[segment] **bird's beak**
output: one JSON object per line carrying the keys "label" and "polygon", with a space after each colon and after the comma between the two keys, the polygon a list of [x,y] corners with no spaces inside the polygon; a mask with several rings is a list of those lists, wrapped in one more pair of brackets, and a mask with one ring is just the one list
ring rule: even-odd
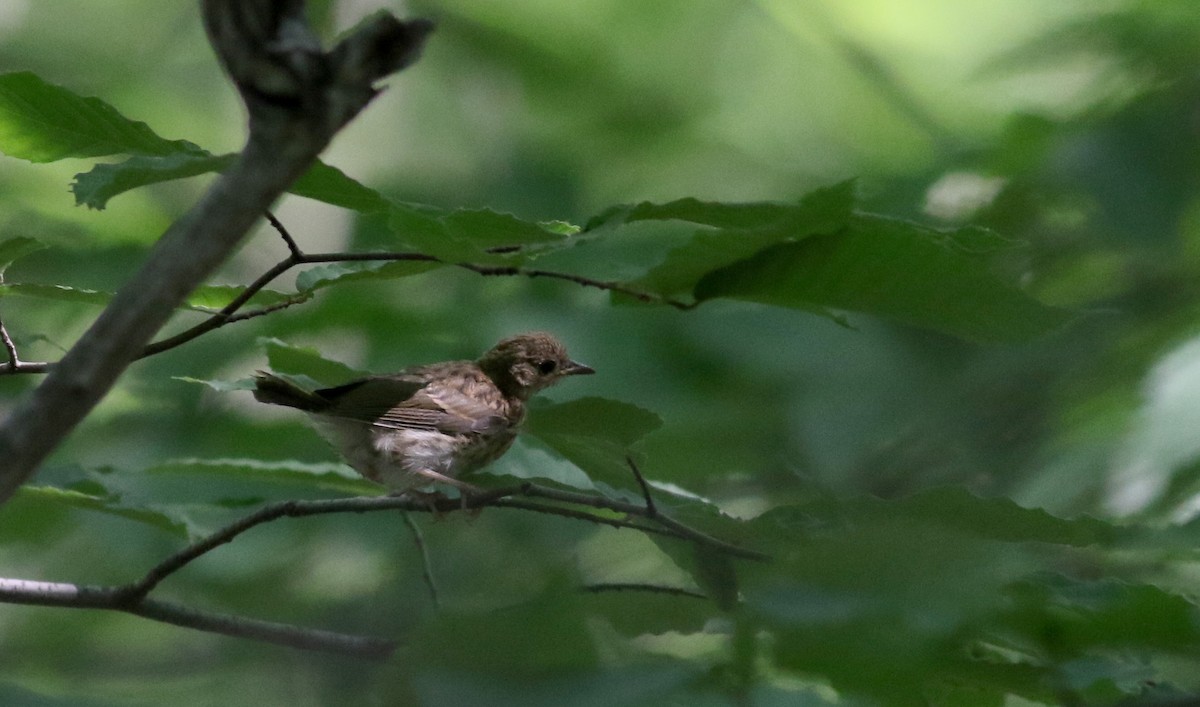
{"label": "bird's beak", "polygon": [[562,375],[575,375],[594,374],[595,370],[587,365],[573,361],[568,361],[562,369]]}

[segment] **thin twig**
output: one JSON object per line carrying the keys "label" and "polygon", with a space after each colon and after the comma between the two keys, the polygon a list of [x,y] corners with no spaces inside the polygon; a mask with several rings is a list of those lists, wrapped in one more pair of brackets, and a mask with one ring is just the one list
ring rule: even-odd
{"label": "thin twig", "polygon": [[642,492],[646,504],[647,516],[654,519],[657,515],[657,509],[651,495],[649,487],[637,464],[631,455],[626,455],[626,461],[632,472]]}
{"label": "thin twig", "polygon": [[422,563],[422,576],[430,594],[431,600],[435,608],[441,609],[439,594],[432,568],[432,562],[425,543],[423,533],[410,514],[402,511],[401,515],[405,523],[412,534],[414,543],[419,553]]}
{"label": "thin twig", "polygon": [[271,211],[267,211],[265,214],[268,221],[284,241],[291,255],[297,258],[303,257],[303,254],[296,242],[287,229],[277,218]]}
{"label": "thin twig", "polygon": [[8,364],[9,369],[16,370],[21,364],[15,344],[1,319],[0,321],[0,340],[2,340],[5,351],[7,352]]}
{"label": "thin twig", "polygon": [[[289,249],[289,255],[264,272],[224,307],[201,322],[176,334],[146,345],[136,358],[145,358],[176,348],[212,331],[232,323],[258,317],[302,303],[310,298],[311,292],[304,291],[282,302],[245,313],[237,314],[254,296],[281,275],[297,266],[337,262],[396,262],[401,261],[428,262],[454,266],[485,276],[517,276],[563,280],[583,286],[622,294],[646,303],[660,303],[682,310],[694,309],[698,303],[678,300],[653,293],[637,290],[613,281],[603,281],[569,273],[509,266],[495,266],[470,263],[451,263],[429,254],[409,251],[356,253],[352,252],[303,253],[292,238],[274,216],[268,214],[268,218],[278,229]],[[21,363],[14,367],[10,361],[7,365],[0,365],[0,375],[16,373],[44,373],[52,366],[51,362]]]}
{"label": "thin twig", "polygon": [[703,599],[709,599],[707,595],[690,589],[641,583],[602,583],[583,586],[582,591],[589,593],[636,591],[642,592],[666,594],[674,596],[682,596]]}

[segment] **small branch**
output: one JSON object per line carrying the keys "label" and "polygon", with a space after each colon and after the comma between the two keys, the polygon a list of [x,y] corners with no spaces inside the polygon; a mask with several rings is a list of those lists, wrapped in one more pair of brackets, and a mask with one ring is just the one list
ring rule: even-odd
{"label": "small branch", "polygon": [[7,352],[8,366],[9,370],[17,370],[21,364],[16,347],[2,320],[0,320],[0,340],[2,340],[5,351]]}
{"label": "small branch", "polygon": [[626,461],[632,472],[642,492],[646,505],[648,517],[653,518],[657,517],[657,510],[650,492],[649,486],[632,456],[627,454]]}
{"label": "small branch", "polygon": [[370,659],[384,659],[391,655],[397,644],[389,639],[345,634],[199,610],[168,602],[146,598],[130,601],[120,588],[0,578],[0,601],[7,603],[73,608],[121,611],[153,620],[207,632],[261,641],[305,650],[335,653]]}
{"label": "small branch", "polygon": [[284,241],[289,251],[290,255],[294,258],[302,258],[303,254],[296,242],[287,229],[277,218],[271,211],[267,211],[265,215],[269,223],[277,232]]}
{"label": "small branch", "polygon": [[432,603],[435,608],[441,609],[439,593],[433,572],[431,559],[420,528],[410,514],[406,512],[400,512],[406,525],[412,534],[414,543],[419,553],[422,563],[422,571],[423,579],[429,591]]}
{"label": "small branch", "polygon": [[707,595],[697,591],[684,588],[638,583],[604,583],[584,586],[583,591],[587,593],[597,593],[633,591],[655,593],[703,599],[710,599]]}

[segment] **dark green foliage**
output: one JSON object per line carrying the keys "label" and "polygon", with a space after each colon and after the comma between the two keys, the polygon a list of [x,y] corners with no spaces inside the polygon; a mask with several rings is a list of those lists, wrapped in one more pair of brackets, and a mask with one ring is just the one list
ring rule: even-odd
{"label": "dark green foliage", "polygon": [[[387,120],[337,164],[383,155],[395,168],[315,166],[295,184],[278,214],[305,253],[378,253],[381,259],[302,263],[254,293],[241,311],[282,308],[142,360],[49,465],[0,512],[0,576],[91,584],[129,583],[180,546],[277,500],[382,494],[340,462],[297,412],[255,404],[248,391],[256,368],[321,387],[426,361],[474,358],[503,335],[549,329],[598,372],[532,400],[524,433],[509,454],[472,480],[490,488],[523,480],[643,505],[631,458],[646,476],[659,513],[761,560],[659,534],[498,508],[470,518],[419,519],[442,607],[433,608],[409,531],[392,512],[282,519],[251,530],[170,578],[154,594],[220,612],[399,640],[400,650],[383,666],[298,653],[116,615],[0,604],[4,627],[0,700],[20,704],[191,703],[501,705],[897,705],[1130,704],[1200,691],[1200,607],[1195,600],[1197,460],[1193,338],[1200,309],[1195,108],[1195,14],[1185,2],[1134,3],[1083,13],[983,65],[972,82],[1100,56],[1076,97],[1044,112],[1015,99],[991,120],[922,100],[949,60],[910,87],[854,35],[851,10],[696,5],[678,1],[580,9],[567,5],[437,3],[440,31],[428,57],[371,108],[399,94],[420,130]],[[24,360],[57,359],[199,188],[192,178],[229,169],[240,123],[209,132],[223,89],[198,36],[153,97],[128,66],[100,73],[136,76],[95,89],[68,64],[0,75],[0,153],[38,164],[74,159],[64,169],[1,163],[0,314]],[[265,228],[211,284],[193,293],[162,339],[212,317],[289,251]],[[997,191],[958,214],[921,206],[942,185],[976,177],[994,179]],[[112,106],[131,106],[197,141],[167,139]],[[828,76],[802,70],[830,51],[840,67]],[[4,376],[6,406],[32,381]],[[331,28],[336,2],[311,8]]]}

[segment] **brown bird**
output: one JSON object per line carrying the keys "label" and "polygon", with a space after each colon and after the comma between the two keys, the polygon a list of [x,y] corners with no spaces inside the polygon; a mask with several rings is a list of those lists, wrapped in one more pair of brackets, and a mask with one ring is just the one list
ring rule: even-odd
{"label": "brown bird", "polygon": [[318,430],[360,474],[399,493],[434,481],[450,484],[468,493],[479,489],[459,478],[496,460],[510,447],[525,416],[525,403],[532,395],[567,376],[594,373],[594,369],[569,359],[565,347],[549,333],[535,332],[504,339],[476,361],[455,361],[412,367],[390,375],[372,376],[334,387],[310,392],[274,374],[258,372],[253,396],[261,402],[298,408],[308,413]]}

